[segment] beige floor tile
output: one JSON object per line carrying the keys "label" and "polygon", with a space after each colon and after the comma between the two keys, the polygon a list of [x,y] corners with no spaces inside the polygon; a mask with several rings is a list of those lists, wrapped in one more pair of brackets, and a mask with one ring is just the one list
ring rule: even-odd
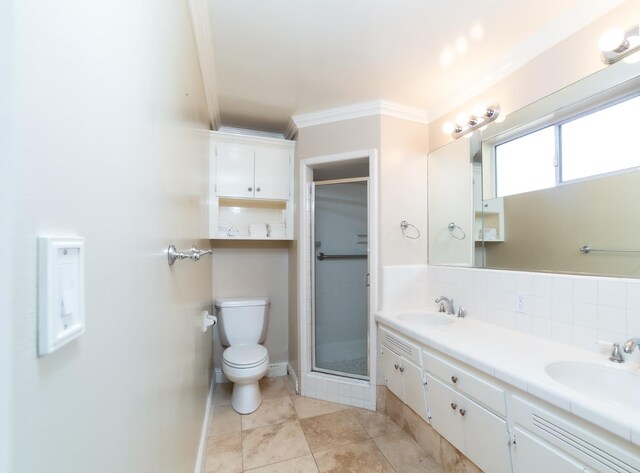
{"label": "beige floor tile", "polygon": [[341,473],[394,473],[390,465],[377,447],[371,440],[355,443],[314,454],[315,459],[320,472]]}
{"label": "beige floor tile", "polygon": [[243,471],[242,444],[242,437],[240,432],[213,437],[210,437],[207,442],[206,460],[204,469],[205,473],[239,473]]}
{"label": "beige floor tile", "polygon": [[441,463],[445,471],[451,473],[482,473],[482,471],[445,439],[442,437],[440,444],[440,451]]}
{"label": "beige floor tile", "polygon": [[293,397],[294,406],[298,416],[300,419],[322,415],[348,409],[351,407],[330,402],[299,396]]}
{"label": "beige floor tile", "polygon": [[315,453],[351,443],[367,440],[368,436],[358,421],[352,409],[299,420],[312,453]]}
{"label": "beige floor tile", "polygon": [[288,380],[286,376],[282,376],[280,377],[266,377],[261,379],[259,383],[260,385],[260,391],[263,399],[269,399],[281,397],[285,396],[289,396],[290,394],[287,384]]}
{"label": "beige floor tile", "polygon": [[444,471],[436,462],[432,457],[428,456],[406,432],[400,432],[392,433],[373,439],[375,443],[394,469],[398,472],[407,473],[443,473]]}
{"label": "beige floor tile", "polygon": [[373,438],[381,436],[388,433],[402,431],[401,427],[393,421],[390,417],[383,413],[371,411],[364,409],[353,409],[354,414],[366,432],[369,437]]}
{"label": "beige floor tile", "polygon": [[230,405],[213,406],[213,412],[210,423],[209,432],[209,437],[241,431],[241,415],[234,411]]}
{"label": "beige floor tile", "polygon": [[303,456],[310,453],[304,434],[298,421],[285,423],[248,430],[242,432],[242,449],[244,468],[251,469]]}
{"label": "beige floor tile", "polygon": [[258,409],[252,413],[242,416],[242,430],[248,430],[260,427],[292,421],[297,419],[291,398],[287,396],[271,399],[264,399]]}
{"label": "beige floor tile", "polygon": [[213,406],[222,405],[227,405],[231,403],[231,396],[233,388],[233,383],[221,383],[216,385],[213,400]]}
{"label": "beige floor tile", "polygon": [[258,469],[246,470],[248,473],[318,473],[318,469],[315,461],[312,455],[307,455],[299,458],[257,468]]}
{"label": "beige floor tile", "polygon": [[386,414],[390,416],[399,426],[404,426],[404,420],[403,416],[404,410],[404,403],[396,396],[387,389],[385,396],[385,410]]}
{"label": "beige floor tile", "polygon": [[403,417],[404,419],[404,429],[416,442],[422,449],[438,463],[442,465],[440,450],[440,442],[442,437],[432,427],[410,408],[405,405]]}
{"label": "beige floor tile", "polygon": [[379,412],[385,412],[386,408],[385,404],[386,402],[386,393],[387,389],[386,386],[376,386],[376,410]]}

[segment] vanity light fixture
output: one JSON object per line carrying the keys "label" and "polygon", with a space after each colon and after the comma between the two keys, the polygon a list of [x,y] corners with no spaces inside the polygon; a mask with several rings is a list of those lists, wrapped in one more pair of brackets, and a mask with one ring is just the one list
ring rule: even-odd
{"label": "vanity light fixture", "polygon": [[500,114],[500,108],[497,103],[488,107],[482,106],[475,106],[472,114],[468,115],[461,113],[457,118],[455,123],[448,122],[443,125],[442,129],[445,134],[451,134],[454,139],[456,139],[466,135],[470,136],[476,129],[483,129],[490,123],[497,120]]}
{"label": "vanity light fixture", "polygon": [[601,56],[602,60],[605,64],[610,65],[622,60],[629,63],[634,63],[640,61],[640,30],[638,25],[636,25],[626,31],[619,27],[610,28],[601,35],[598,45],[602,53]]}

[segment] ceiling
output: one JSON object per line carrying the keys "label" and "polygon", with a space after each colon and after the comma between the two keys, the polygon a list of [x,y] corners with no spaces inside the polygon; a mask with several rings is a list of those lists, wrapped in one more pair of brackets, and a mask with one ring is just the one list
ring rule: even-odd
{"label": "ceiling", "polygon": [[442,0],[206,0],[208,4],[212,61],[215,73],[213,77],[221,124],[231,126],[270,131],[284,132],[292,115],[313,112],[335,107],[381,99],[424,110],[433,119],[473,96],[618,4],[622,0],[494,0],[449,2]]}

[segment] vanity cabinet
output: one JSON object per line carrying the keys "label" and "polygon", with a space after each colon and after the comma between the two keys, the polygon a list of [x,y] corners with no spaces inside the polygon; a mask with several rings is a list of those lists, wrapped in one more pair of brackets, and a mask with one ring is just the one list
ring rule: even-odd
{"label": "vanity cabinet", "polygon": [[[211,132],[210,187],[209,209],[210,231],[210,239],[292,239],[293,213],[293,163],[295,142],[287,140],[242,135],[220,132]],[[276,238],[250,236],[249,225],[254,223],[262,223],[285,228],[285,234],[279,233]]]}
{"label": "vanity cabinet", "polygon": [[426,380],[426,390],[432,427],[485,472],[506,473],[511,471],[510,447],[511,443],[510,435],[506,420],[506,409],[504,391],[499,387],[490,383],[461,367],[429,352],[424,352],[423,356]]}
{"label": "vanity cabinet", "polygon": [[380,360],[387,388],[419,415],[423,419],[428,421],[426,400],[425,396],[423,371],[421,367],[420,351],[419,347],[391,332],[380,329]]}

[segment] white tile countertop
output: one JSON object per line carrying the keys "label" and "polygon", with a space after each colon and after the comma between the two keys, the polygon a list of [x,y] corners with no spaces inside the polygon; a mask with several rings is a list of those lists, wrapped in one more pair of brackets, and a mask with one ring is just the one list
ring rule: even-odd
{"label": "white tile countertop", "polygon": [[[376,314],[376,321],[426,346],[430,347],[551,404],[637,445],[640,445],[640,364],[632,362],[618,364],[609,361],[606,355],[540,338],[469,318],[456,318],[453,323],[446,325],[432,325],[409,323],[398,319],[398,315],[409,312],[422,312],[418,310],[402,311],[384,310]],[[548,365],[567,361],[595,364],[630,373],[638,377],[638,386],[635,390],[637,401],[631,405],[624,405],[615,399],[605,400],[571,389],[551,378],[545,370]],[[425,309],[421,311],[433,313],[435,309]]]}

